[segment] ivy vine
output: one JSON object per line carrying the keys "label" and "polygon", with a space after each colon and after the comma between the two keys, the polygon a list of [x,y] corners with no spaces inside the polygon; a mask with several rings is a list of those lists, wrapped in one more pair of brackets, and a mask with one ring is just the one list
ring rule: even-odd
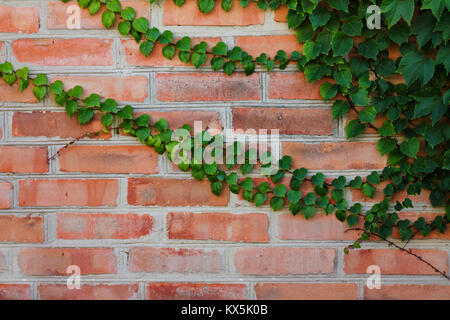
{"label": "ivy vine", "polygon": [[[352,229],[361,230],[361,236],[344,251],[358,247],[375,236],[414,256],[448,279],[446,272],[439,270],[412,251],[388,239],[392,235],[394,228],[398,228],[402,240],[407,242],[419,234],[426,237],[435,230],[444,233],[450,220],[450,153],[448,149],[450,136],[449,116],[450,26],[450,0],[370,0],[370,4],[378,4],[381,10],[381,29],[368,29],[365,24],[368,1],[330,0],[257,0],[257,6],[264,10],[285,6],[289,8],[287,16],[288,27],[296,31],[298,42],[304,45],[302,53],[279,50],[273,59],[264,53],[255,58],[237,46],[230,48],[222,41],[209,49],[205,42],[193,45],[190,36],[175,41],[172,32],[151,27],[149,21],[143,17],[137,18],[134,8],[124,7],[119,0],[78,0],[78,4],[93,15],[106,5],[102,18],[103,25],[109,30],[118,20],[117,29],[123,36],[131,35],[139,45],[140,52],[147,58],[158,42],[163,45],[162,54],[172,60],[177,54],[181,61],[199,68],[207,63],[209,55],[211,68],[216,71],[222,70],[229,76],[240,66],[248,76],[258,67],[270,71],[275,68],[284,69],[290,64],[295,63],[299,71],[304,73],[308,82],[325,79],[320,89],[323,100],[333,100],[332,113],[334,119],[352,112],[356,113],[357,118],[348,122],[345,129],[347,139],[358,137],[369,127],[381,136],[376,146],[381,155],[387,155],[388,164],[379,174],[376,170],[364,178],[359,176],[349,181],[342,175],[328,183],[323,173],[309,175],[307,168],[292,168],[291,156],[284,156],[279,161],[279,170],[269,175],[271,183],[261,182],[246,176],[254,170],[254,154],[251,149],[245,152],[246,163],[238,166],[237,157],[243,150],[237,141],[233,146],[234,157],[227,166],[228,172],[220,169],[217,163],[199,162],[180,152],[181,161],[178,165],[182,171],[190,171],[196,180],[209,179],[212,193],[219,196],[226,185],[232,193],[242,193],[244,199],[260,207],[268,201],[274,212],[287,206],[293,215],[302,214],[308,219],[315,215],[318,206],[328,215],[333,214]],[[71,118],[76,114],[81,125],[89,123],[97,112],[101,113],[105,133],[113,130],[134,136],[160,154],[167,153],[169,160],[173,161],[171,154],[183,145],[195,154],[194,138],[200,138],[200,154],[204,154],[209,146],[222,139],[220,135],[212,136],[205,130],[197,137],[172,140],[173,134],[182,129],[190,131],[189,124],[175,131],[170,129],[166,120],[161,119],[153,123],[148,115],[133,116],[134,109],[129,105],[119,108],[117,102],[94,93],[83,99],[83,90],[79,85],[66,91],[61,80],[49,83],[44,73],[31,78],[27,67],[15,71],[11,63],[5,62],[0,67],[2,79],[11,86],[18,81],[21,93],[33,82],[33,91],[39,102],[51,91],[57,104],[63,107]],[[437,215],[431,223],[421,217],[414,221],[400,218],[398,213],[405,208],[413,208],[413,203],[409,197],[390,206],[390,201],[396,194],[405,190],[408,195],[417,195],[426,190],[430,192],[430,202],[433,207],[445,207],[445,214]],[[346,188],[361,190],[366,197],[374,198],[377,185],[384,181],[388,184],[384,188],[384,198],[364,213],[360,203],[348,204],[343,194]],[[213,0],[197,0],[199,11],[209,13],[217,3]],[[305,181],[312,183],[315,191],[304,194],[299,190]],[[390,57],[388,48],[399,47],[400,55],[395,61]],[[232,0],[221,0],[221,7],[228,12],[233,4]],[[374,124],[377,118],[385,119],[379,128]],[[250,0],[239,0],[240,5],[246,8]],[[177,6],[182,6],[186,0],[173,0]],[[121,127],[112,127],[117,118]],[[288,185],[281,183],[285,177],[290,181]],[[268,159],[261,167],[267,167],[271,164]]]}

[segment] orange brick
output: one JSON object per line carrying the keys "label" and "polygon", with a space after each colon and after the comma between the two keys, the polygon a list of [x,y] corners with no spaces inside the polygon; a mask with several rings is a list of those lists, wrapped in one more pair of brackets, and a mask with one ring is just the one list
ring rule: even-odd
{"label": "orange brick", "polygon": [[12,188],[12,184],[8,182],[0,182],[0,209],[8,209],[11,207],[12,203],[11,192]]}
{"label": "orange brick", "polygon": [[373,300],[450,300],[450,286],[446,285],[424,284],[391,284],[393,285],[382,284],[381,289],[369,289],[364,286],[364,299]]}
{"label": "orange brick", "polygon": [[262,300],[354,300],[358,299],[358,285],[354,283],[257,283],[254,288],[257,299]]}
{"label": "orange brick", "polygon": [[145,173],[147,174],[158,173],[158,165],[159,159],[157,153],[147,146],[71,146],[61,151],[59,156],[60,170],[64,172],[80,172],[103,173],[125,173],[129,174],[136,173]]}
{"label": "orange brick", "polygon": [[280,6],[279,8],[275,10],[275,16],[274,20],[277,22],[287,22],[287,15],[289,10],[287,6]]}
{"label": "orange brick", "polygon": [[255,74],[248,76],[242,73],[238,73],[228,76],[223,73],[160,73],[156,75],[156,86],[157,96],[160,101],[228,101],[251,100],[260,100],[259,78],[259,74]]}
{"label": "orange brick", "polygon": [[167,226],[169,239],[207,240],[220,240],[240,242],[268,242],[269,238],[268,229],[269,223],[267,215],[258,213],[246,214],[218,213],[197,213],[172,212],[167,214]]}
{"label": "orange brick", "polygon": [[48,172],[48,152],[47,147],[27,147],[5,146],[0,146],[0,154],[2,155],[0,159],[0,172],[19,173],[43,173]]}
{"label": "orange brick", "polygon": [[[46,112],[34,111],[32,112],[15,112],[12,119],[12,135],[16,137],[45,137],[78,138],[88,133],[102,132],[103,126],[101,123],[101,113],[96,114],[90,123],[82,126],[78,122],[77,115],[74,115],[72,119],[64,112]],[[91,138],[96,139],[108,139],[111,137],[111,133],[106,134],[102,133],[99,135],[92,135]]]}
{"label": "orange brick", "polygon": [[267,247],[265,248],[241,248],[237,249],[234,258],[234,264],[237,272],[241,274],[252,275],[261,275],[316,274],[328,274],[334,272],[335,260],[335,249],[329,249],[296,248],[278,247]]}
{"label": "orange brick", "polygon": [[313,144],[308,144],[296,142],[285,142],[283,145],[283,155],[290,155],[292,158],[292,164],[294,168],[304,167],[309,169],[326,170],[351,170],[349,169],[362,170],[381,169],[385,167],[387,158],[380,155],[376,148],[376,143],[368,142],[324,142]]}
{"label": "orange brick", "polygon": [[319,80],[308,83],[304,74],[300,72],[274,72],[270,73],[269,86],[269,99],[287,99],[322,100],[320,93],[320,86],[325,81]]}
{"label": "orange brick", "polygon": [[18,257],[18,265],[21,273],[28,275],[37,275],[46,276],[54,275],[67,276],[66,269],[71,265],[78,265],[82,275],[93,274],[111,274],[116,272],[116,258],[112,248],[28,248],[20,250]]}
{"label": "orange brick", "polygon": [[210,183],[205,180],[201,182],[195,180],[177,179],[151,178],[130,178],[128,185],[128,203],[131,205],[139,205],[147,206],[151,205],[162,206],[225,206],[228,204],[229,194],[228,190],[223,190],[220,197],[215,196],[210,189]]}
{"label": "orange brick", "polygon": [[39,31],[39,11],[37,7],[18,7],[14,6],[0,5],[0,33],[35,33]]}
{"label": "orange brick", "polygon": [[221,284],[199,283],[148,283],[147,288],[147,299],[152,300],[242,300],[247,298],[247,286],[244,284]]}
{"label": "orange brick", "polygon": [[[137,66],[150,66],[193,66],[191,62],[187,64],[183,62],[179,59],[178,54],[175,55],[171,61],[162,55],[162,50],[164,46],[159,43],[159,42],[155,44],[152,51],[148,57],[146,57],[140,52],[139,47],[135,40],[122,40],[122,44],[124,48],[125,52],[126,60],[128,65]],[[215,46],[222,38],[191,38],[191,47],[203,41],[207,43],[209,49]],[[210,64],[209,62],[212,56],[208,56],[208,61],[207,59],[206,65]],[[174,39],[175,42],[180,39]]]}
{"label": "orange brick", "polygon": [[[344,272],[348,274],[363,274],[367,273],[367,268],[372,265],[378,265],[382,274],[404,274],[411,275],[415,274],[432,275],[438,275],[433,269],[424,263],[422,263],[413,256],[397,249],[357,249],[349,251],[349,254],[344,255]],[[448,272],[448,257],[446,251],[426,249],[412,249],[412,251],[439,269]]]}
{"label": "orange brick", "polygon": [[109,39],[98,39],[87,38],[83,39],[22,39],[13,41],[12,46],[13,53],[18,62],[42,66],[109,66],[113,65],[113,60],[112,49],[113,41]]}
{"label": "orange brick", "polygon": [[64,84],[64,86],[67,90],[78,85],[82,85],[84,94],[83,95],[84,98],[93,93],[98,93],[101,97],[114,99],[118,101],[139,102],[144,102],[148,95],[148,79],[144,76],[54,76],[51,81],[61,80]]}
{"label": "orange brick", "polygon": [[34,206],[38,207],[55,206],[87,206],[91,207],[106,206],[115,206],[118,194],[118,180],[103,180],[99,179],[79,180],[75,179],[71,180],[63,179],[57,180],[19,180],[19,206],[26,207]]}
{"label": "orange brick", "polygon": [[256,3],[250,1],[246,8],[242,8],[237,0],[233,0],[233,4],[232,9],[228,12],[224,11],[219,4],[216,4],[212,11],[205,15],[198,10],[196,1],[192,0],[188,0],[180,7],[176,6],[173,1],[165,1],[163,23],[166,25],[177,25],[228,26],[237,26],[260,25],[265,23],[265,12],[257,7]]}
{"label": "orange brick", "polygon": [[[285,50],[289,57],[294,50],[301,52],[303,47],[298,43],[296,35],[273,35],[271,36],[241,36],[235,37],[235,45],[240,47],[249,54],[256,58],[262,53],[266,53],[268,57],[274,58],[276,55],[278,50]],[[274,45],[276,42],[276,46]]]}
{"label": "orange brick", "polygon": [[132,272],[156,272],[173,273],[171,272],[186,273],[200,272],[211,273],[217,273],[223,270],[223,264],[221,254],[216,250],[188,249],[160,248],[141,248],[131,248],[129,256],[129,270]]}
{"label": "orange brick", "polygon": [[252,129],[258,130],[263,129],[278,129],[280,134],[297,135],[331,135],[333,131],[333,125],[331,111],[327,109],[291,109],[287,108],[283,109],[279,108],[232,108],[233,124],[233,128],[245,130]]}
{"label": "orange brick", "polygon": [[44,218],[41,216],[32,216],[20,217],[10,215],[6,216],[0,216],[0,242],[43,242],[45,237],[44,232]]}
{"label": "orange brick", "polygon": [[26,103],[35,103],[39,102],[33,93],[33,84],[30,84],[28,88],[21,93],[19,89],[19,81],[17,81],[11,86],[4,81],[0,81],[0,101],[3,102]]}
{"label": "orange brick", "polygon": [[80,289],[76,289],[72,290],[68,289],[66,285],[52,284],[38,284],[38,291],[40,299],[45,300],[135,300],[138,296],[138,284],[116,284],[112,285],[100,284],[97,285],[83,284]]}
{"label": "orange brick", "polygon": [[61,239],[135,239],[147,236],[151,233],[154,222],[153,217],[149,215],[127,214],[81,213],[62,213],[57,216],[58,225],[56,238]]}
{"label": "orange brick", "polygon": [[[47,29],[68,29],[67,24],[68,18],[73,14],[71,11],[67,12],[68,8],[74,5],[74,2],[63,3],[59,1],[57,2],[48,2],[47,6],[48,10],[47,25]],[[92,17],[87,9],[80,9],[80,25],[81,29],[98,29],[105,30],[101,18],[103,13],[106,9],[106,6],[102,6],[102,8],[94,15]],[[122,9],[128,6],[136,10],[136,17],[145,17],[150,20],[151,12],[150,4],[146,1],[121,1]],[[116,24],[110,29],[114,30],[117,27],[119,19],[116,19]]]}
{"label": "orange brick", "polygon": [[0,284],[0,300],[27,300],[31,299],[31,290],[30,285],[24,284]]}

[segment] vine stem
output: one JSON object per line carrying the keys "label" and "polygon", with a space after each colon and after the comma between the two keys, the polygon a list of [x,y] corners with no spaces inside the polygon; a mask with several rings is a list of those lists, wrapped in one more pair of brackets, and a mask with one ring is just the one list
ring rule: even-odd
{"label": "vine stem", "polygon": [[[404,247],[400,246],[394,242],[383,237],[378,234],[375,233],[371,233],[376,236],[382,240],[386,241],[389,245],[394,247],[408,254],[413,256],[430,267],[436,272],[440,274],[446,278],[446,279],[450,280],[450,276],[445,272],[439,269],[423,258],[417,254],[412,251],[412,249],[407,249]],[[350,228],[352,229],[348,229],[344,232],[346,232],[354,230],[358,231],[362,231],[364,232],[365,230],[361,228]]]}

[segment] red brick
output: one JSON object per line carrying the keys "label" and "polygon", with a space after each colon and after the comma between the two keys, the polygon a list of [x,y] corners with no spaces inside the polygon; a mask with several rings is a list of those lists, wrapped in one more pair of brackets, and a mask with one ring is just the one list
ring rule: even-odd
{"label": "red brick", "polygon": [[269,237],[268,231],[269,221],[267,215],[260,213],[243,214],[221,213],[194,213],[172,212],[167,214],[167,226],[169,239],[207,240],[219,240],[241,242],[269,242]]}
{"label": "red brick", "polygon": [[308,83],[304,74],[300,72],[274,72],[270,73],[269,88],[269,99],[291,99],[322,100],[320,93],[320,86],[325,81],[315,81]]}
{"label": "red brick", "polygon": [[58,225],[56,237],[59,239],[135,239],[147,236],[151,233],[154,222],[153,216],[148,215],[128,214],[80,213],[62,213],[57,216]]}
{"label": "red brick", "polygon": [[[140,52],[139,47],[135,40],[122,40],[122,44],[124,48],[125,52],[126,60],[128,65],[137,66],[149,66],[147,67],[156,66],[192,66],[192,63],[185,63],[180,60],[177,53],[172,60],[170,60],[163,56],[162,52],[163,46],[159,42],[155,44],[152,51],[148,57],[146,57]],[[191,38],[191,47],[203,41],[207,42],[208,48],[214,47],[222,38]],[[209,55],[206,64],[210,65],[211,55]],[[176,39],[173,41],[177,41],[180,39]]]}
{"label": "red brick", "polygon": [[243,248],[237,249],[234,258],[235,267],[237,272],[241,274],[254,275],[277,275],[300,274],[328,274],[334,272],[335,249],[329,249],[295,248],[279,247],[265,248]]}
{"label": "red brick", "polygon": [[43,276],[58,275],[62,276],[67,275],[66,271],[68,266],[72,265],[76,265],[80,267],[80,271],[82,275],[93,274],[111,274],[116,272],[116,258],[112,248],[28,248],[20,250],[18,257],[18,265],[21,273],[28,275],[39,275]]}
{"label": "red brick", "polygon": [[[93,120],[88,124],[81,126],[78,122],[77,115],[74,115],[72,119],[64,112],[45,112],[35,111],[33,112],[15,112],[12,119],[12,135],[16,137],[37,137],[41,136],[46,137],[75,138],[81,137],[87,133],[95,133],[100,131],[104,128],[101,122],[101,114],[99,113],[95,115]],[[102,133],[98,135],[91,135],[91,138],[100,139],[109,139],[112,135]]]}
{"label": "red brick", "polygon": [[[352,201],[357,202],[378,202],[383,200],[385,196],[383,190],[389,182],[385,181],[380,183],[381,184],[375,186],[376,188],[375,194],[373,198],[366,197],[360,190],[355,189],[351,189]],[[419,195],[408,195],[406,189],[405,191],[401,191],[397,193],[392,197],[391,201],[395,202],[396,201],[403,201],[406,197],[410,198],[414,202],[424,202],[429,203],[430,190],[422,190]]]}
{"label": "red brick", "polygon": [[309,169],[324,170],[351,170],[349,169],[362,170],[381,169],[385,167],[387,158],[380,155],[376,148],[376,143],[368,142],[324,142],[312,144],[299,143],[295,142],[285,142],[283,145],[283,155],[290,155],[292,158],[292,164],[294,168],[304,167]]}
{"label": "red brick", "polygon": [[44,218],[41,216],[32,216],[20,217],[9,215],[11,216],[0,216],[0,242],[43,242],[45,237],[44,232]]}
{"label": "red brick", "polygon": [[119,101],[140,102],[144,102],[148,95],[148,79],[144,76],[55,76],[51,79],[52,81],[61,80],[64,84],[65,88],[68,89],[80,84],[83,88],[83,97],[86,97],[93,93],[97,93],[104,98],[110,98]]}
{"label": "red brick", "polygon": [[74,289],[72,290],[68,289],[66,285],[52,284],[38,284],[38,291],[40,299],[45,300],[135,300],[138,296],[138,284],[116,284],[112,285],[100,284],[97,285],[83,284],[80,289]]}
{"label": "red brick", "polygon": [[200,272],[211,273],[217,273],[223,270],[223,266],[221,254],[216,250],[189,249],[161,248],[144,248],[131,248],[129,256],[129,270],[132,272],[162,272],[169,273],[173,272],[184,273]]}
{"label": "red brick", "polygon": [[[276,55],[278,50],[285,50],[289,57],[294,50],[301,52],[303,47],[298,43],[296,35],[275,35],[269,36],[265,36],[241,36],[235,37],[235,45],[240,47],[249,54],[256,58],[262,53],[266,53],[268,57],[274,58]],[[276,43],[276,46],[273,45]]]}
{"label": "red brick", "polygon": [[17,81],[11,86],[4,81],[0,81],[0,101],[3,102],[26,103],[35,103],[39,102],[33,93],[33,84],[30,84],[28,88],[21,93],[19,89],[19,81]]}
{"label": "red brick", "polygon": [[262,129],[279,129],[279,134],[318,135],[331,135],[333,130],[333,125],[331,113],[330,109],[301,109],[261,108],[232,108],[233,122],[233,128],[242,130],[253,129],[257,130]]}
{"label": "red brick", "polygon": [[147,146],[71,146],[61,151],[59,156],[60,170],[64,172],[80,172],[103,173],[125,173],[129,174],[136,173],[145,173],[147,174],[158,173],[158,166],[159,158],[156,152]]}
{"label": "red brick", "polygon": [[247,298],[247,286],[244,284],[221,284],[199,283],[149,283],[147,286],[147,299],[154,300],[243,300]]}
{"label": "red brick", "polygon": [[39,31],[39,11],[37,7],[18,7],[14,6],[0,5],[0,33],[35,33]]}
{"label": "red brick", "polygon": [[11,207],[12,203],[11,192],[12,188],[12,184],[8,182],[0,182],[0,209],[8,209]]}
{"label": "red brick", "polygon": [[27,300],[31,299],[31,289],[29,285],[25,284],[0,284],[0,300]]}
{"label": "red brick", "polygon": [[173,1],[165,1],[163,23],[166,25],[186,25],[219,26],[237,26],[260,25],[265,23],[265,12],[257,7],[256,3],[250,1],[246,8],[242,8],[237,0],[233,0],[233,4],[232,8],[229,12],[225,12],[220,5],[216,5],[212,11],[205,15],[198,10],[196,1],[192,0],[189,0],[180,7],[176,6]]}
{"label": "red brick", "polygon": [[450,300],[450,286],[446,285],[426,284],[391,284],[393,285],[382,284],[381,289],[369,289],[364,286],[364,299],[373,300]]}
{"label": "red brick", "polygon": [[13,53],[18,62],[42,66],[109,66],[113,65],[112,46],[114,42],[110,39],[97,39],[87,38],[83,39],[22,39],[13,41],[12,46]]}
{"label": "red brick", "polygon": [[294,216],[291,214],[284,214],[278,216],[279,239],[284,240],[353,240],[358,238],[360,232],[354,231],[345,232],[348,228],[346,224],[341,222],[333,215],[326,216],[323,212],[317,210],[316,214],[312,218],[307,219],[301,214]]}
{"label": "red brick", "polygon": [[48,172],[48,152],[47,147],[27,147],[5,146],[0,146],[0,153],[2,156],[0,160],[0,172],[21,173],[43,173]]}
{"label": "red brick", "polygon": [[254,288],[257,299],[262,300],[354,300],[358,299],[358,285],[354,283],[257,283]]}
{"label": "red brick", "polygon": [[287,15],[289,10],[287,6],[280,6],[279,8],[275,10],[275,16],[274,20],[277,22],[287,22]]}
{"label": "red brick", "polygon": [[[72,13],[67,13],[67,9],[75,4],[73,2],[65,3],[59,2],[49,2],[47,6],[48,7],[47,28],[50,29],[68,29],[67,24],[68,17],[74,14]],[[103,6],[95,15],[91,16],[88,10],[80,8],[80,25],[81,29],[98,29],[105,30],[105,27],[103,26],[101,17],[107,6]],[[142,1],[138,2],[134,1],[121,1],[122,8],[129,6],[135,9],[137,17],[143,17],[150,18],[151,12],[150,4],[146,1]],[[114,30],[118,24],[119,19],[116,19],[116,24],[110,29]]]}
{"label": "red brick", "polygon": [[96,179],[83,180],[77,179],[70,180],[64,179],[57,180],[19,180],[19,206],[26,207],[34,206],[38,207],[55,206],[87,206],[91,207],[106,206],[115,206],[118,194],[118,180],[106,180]]}
{"label": "red brick", "polygon": [[260,100],[259,78],[259,74],[255,74],[248,76],[242,73],[238,73],[228,76],[223,73],[160,73],[156,75],[156,86],[157,96],[160,101],[228,101],[251,100]]}
{"label": "red brick", "polygon": [[[432,275],[438,275],[433,269],[424,263],[420,262],[417,258],[405,252],[395,249],[358,249],[349,251],[349,254],[344,255],[344,272],[348,274],[365,274],[369,265],[379,265],[382,274],[406,274],[411,275],[415,274]],[[426,249],[412,249],[412,251],[439,269],[448,272],[448,257],[446,251]]]}
{"label": "red brick", "polygon": [[223,190],[221,196],[218,197],[212,194],[209,181],[205,180],[203,181],[180,179],[148,178],[130,178],[128,185],[128,203],[131,205],[139,205],[147,206],[151,205],[162,206],[227,206],[229,198],[229,192]]}

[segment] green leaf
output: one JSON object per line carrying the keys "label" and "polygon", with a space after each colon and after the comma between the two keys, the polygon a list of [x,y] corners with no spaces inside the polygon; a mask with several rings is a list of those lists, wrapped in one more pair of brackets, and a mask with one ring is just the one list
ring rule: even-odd
{"label": "green leaf", "polygon": [[435,68],[433,59],[427,59],[421,54],[416,51],[412,50],[405,54],[401,59],[400,63],[398,67],[398,71],[403,75],[407,84],[410,85],[416,80],[420,80],[421,84],[424,85],[430,81],[433,76]]}
{"label": "green leaf", "polygon": [[41,86],[39,87],[37,86],[33,88],[33,92],[36,97],[40,103],[45,96],[46,94],[46,88],[45,86]]}
{"label": "green leaf", "polygon": [[359,217],[358,215],[354,214],[347,216],[347,222],[350,228],[351,227],[352,227],[358,223]]}
{"label": "green leaf", "polygon": [[232,0],[222,0],[222,8],[227,12],[231,10],[232,6]]}
{"label": "green leaf", "polygon": [[211,189],[212,193],[216,195],[216,196],[220,196],[220,194],[223,188],[223,186],[222,182],[218,181],[215,181],[217,182],[211,183]]}
{"label": "green leaf", "polygon": [[416,154],[418,153],[420,146],[420,142],[418,138],[414,137],[403,141],[400,145],[400,151],[405,155],[412,158],[416,158]]}
{"label": "green leaf", "polygon": [[174,45],[169,44],[169,45],[164,46],[162,50],[163,56],[171,60],[174,57],[175,53],[176,50]]}
{"label": "green leaf", "polygon": [[290,170],[291,168],[292,162],[292,158],[289,156],[284,155],[279,161],[279,166],[281,169]]}
{"label": "green leaf", "polygon": [[219,55],[226,56],[227,54],[227,47],[225,43],[221,41],[217,43],[217,45],[212,48],[212,53],[215,55]]}
{"label": "green leaf", "polygon": [[312,39],[314,35],[314,31],[310,23],[308,23],[310,22],[305,20],[297,29],[297,41],[301,43]]}
{"label": "green leaf", "polygon": [[284,184],[280,184],[275,187],[273,191],[274,191],[275,196],[280,197],[285,197],[287,189],[286,188]]}
{"label": "green leaf", "polygon": [[93,15],[98,12],[101,7],[101,5],[100,1],[96,0],[92,0],[94,1],[91,1],[88,7],[88,9],[91,15]]}
{"label": "green leaf", "polygon": [[86,124],[92,120],[94,116],[94,110],[90,108],[80,108],[78,111],[78,120],[80,125]]}
{"label": "green leaf", "polygon": [[316,195],[312,192],[308,193],[303,199],[303,203],[304,201],[305,205],[311,205],[311,206],[315,205],[316,197]]}
{"label": "green leaf", "polygon": [[194,52],[192,55],[192,59],[191,57],[192,62],[197,69],[206,62],[207,58],[206,54],[202,53],[200,53]]}
{"label": "green leaf", "polygon": [[374,123],[376,116],[377,113],[374,107],[373,106],[369,106],[365,108],[358,113],[358,117],[362,123]]}
{"label": "green leaf", "polygon": [[68,100],[66,103],[65,109],[67,114],[68,114],[70,118],[72,118],[73,114],[77,111],[78,105],[76,100]]}
{"label": "green leaf", "polygon": [[190,52],[191,48],[191,40],[190,38],[185,36],[181,40],[177,41],[176,46],[180,51],[189,52]]}
{"label": "green leaf", "polygon": [[223,58],[219,57],[215,57],[211,59],[211,65],[213,70],[215,71],[220,70],[223,66],[225,62]]}
{"label": "green leaf", "polygon": [[396,25],[389,29],[387,34],[390,39],[399,45],[403,43],[407,43],[408,42],[409,32],[409,27],[404,24],[396,24]]}
{"label": "green leaf", "polygon": [[136,135],[141,142],[145,142],[150,135],[150,128],[146,127],[141,127],[136,130]]}
{"label": "green leaf", "polygon": [[122,109],[118,111],[118,117],[122,119],[126,119],[131,120],[133,119],[133,108],[131,106],[127,105]]}
{"label": "green leaf", "polygon": [[341,56],[345,55],[349,53],[353,46],[353,39],[347,36],[342,32],[336,32],[332,37],[332,41],[331,43],[333,51],[334,56]]}
{"label": "green leaf", "polygon": [[357,91],[351,94],[350,95],[351,100],[358,106],[366,106],[369,104],[370,100],[367,89],[361,88],[360,87]]}
{"label": "green leaf", "polygon": [[296,11],[297,10],[291,10],[291,8],[288,12],[287,17],[288,28],[290,29],[294,29],[300,26],[300,25],[305,19],[305,15]]}
{"label": "green leaf", "polygon": [[235,68],[235,62],[233,61],[229,61],[225,63],[223,69],[224,67],[224,71],[227,75],[231,75],[234,72]]}
{"label": "green leaf", "polygon": [[307,219],[311,218],[315,213],[315,207],[311,205],[309,206],[304,206],[302,209],[302,213],[305,217]]}
{"label": "green leaf", "polygon": [[443,12],[446,6],[448,11],[449,9],[450,11],[450,3],[446,0],[423,0],[421,10],[430,9],[431,9],[432,14],[439,20],[439,19]]}
{"label": "green leaf", "polygon": [[100,96],[97,94],[92,94],[84,100],[84,104],[85,103],[87,107],[100,107]]}
{"label": "green leaf", "polygon": [[118,13],[122,12],[121,11],[121,4],[119,0],[108,0],[107,3],[107,8],[112,11]]}
{"label": "green leaf", "polygon": [[101,104],[101,110],[105,112],[117,112],[117,103],[115,100],[111,99],[107,99],[102,103]]}
{"label": "green leaf", "polygon": [[33,80],[34,85],[37,86],[44,86],[48,84],[46,75],[44,74],[38,74]]}
{"label": "green leaf", "polygon": [[317,63],[308,63],[305,68],[305,75],[308,82],[310,82],[321,79],[325,74],[327,70],[327,69],[326,65]]}
{"label": "green leaf", "polygon": [[140,127],[149,127],[150,123],[150,116],[147,114],[143,114],[137,118],[136,119],[135,121],[137,126]]}
{"label": "green leaf", "polygon": [[114,119],[113,115],[110,113],[107,113],[103,114],[101,121],[103,125],[105,128],[109,128],[111,125]]}
{"label": "green leaf", "polygon": [[55,94],[58,95],[62,94],[63,92],[63,85],[62,81],[58,80],[54,82],[50,85],[50,91]]}
{"label": "green leaf", "polygon": [[254,190],[253,189],[253,180],[251,178],[247,178],[241,182],[241,186],[243,190],[250,191]]}
{"label": "green leaf", "polygon": [[384,121],[382,126],[378,129],[379,134],[385,137],[396,134],[395,130],[394,125],[393,127],[392,121],[387,120],[385,121]]}
{"label": "green leaf", "polygon": [[151,41],[142,41],[139,48],[141,53],[146,57],[148,57],[152,51],[153,49],[154,43]]}
{"label": "green leaf", "polygon": [[380,176],[376,171],[372,171],[374,172],[371,172],[371,174],[367,176],[367,181],[372,184],[379,184],[380,182]]}
{"label": "green leaf", "polygon": [[375,188],[375,187],[368,183],[364,183],[362,187],[362,191],[364,195],[368,196],[369,198],[373,198],[375,194],[376,189]]}
{"label": "green leaf", "polygon": [[416,18],[412,24],[411,29],[411,35],[417,35],[417,41],[419,49],[421,48],[432,39],[433,31],[435,24],[435,20],[429,11],[421,14]]}
{"label": "green leaf", "polygon": [[347,123],[345,130],[347,139],[353,138],[358,136],[364,132],[366,128],[366,125],[362,124],[359,120],[354,119]]}
{"label": "green leaf", "polygon": [[118,25],[118,30],[120,34],[124,35],[128,35],[131,29],[131,22],[127,21],[121,21]]}
{"label": "green leaf", "polygon": [[143,17],[141,17],[133,21],[132,25],[135,30],[141,33],[147,33],[147,32],[149,28],[149,23],[147,19]]}
{"label": "green leaf", "polygon": [[353,17],[347,22],[342,25],[342,31],[348,36],[360,36],[361,34],[362,28],[363,26],[361,20],[357,17]]}
{"label": "green leaf", "polygon": [[351,71],[347,68],[344,68],[340,70],[335,70],[333,75],[336,82],[338,84],[347,88],[350,88],[352,79],[352,75]]}
{"label": "green leaf", "polygon": [[302,196],[302,192],[297,190],[289,190],[287,193],[287,197],[290,203],[298,203],[300,200]]}
{"label": "green leaf", "polygon": [[278,211],[279,210],[283,207],[284,203],[284,198],[276,197],[272,197],[270,201],[270,206],[274,211]]}
{"label": "green leaf", "polygon": [[309,21],[310,20],[314,30],[321,26],[324,26],[329,20],[331,16],[330,12],[326,8],[322,7],[317,7],[309,17]]}
{"label": "green leaf", "polygon": [[312,175],[311,181],[314,186],[322,187],[324,183],[325,179],[323,173],[318,172],[320,173],[316,173],[313,177]]}
{"label": "green leaf", "polygon": [[199,9],[202,13],[209,13],[213,9],[215,4],[214,1],[215,0],[197,0],[197,4]]}
{"label": "green leaf", "polygon": [[329,100],[334,98],[338,92],[338,86],[330,83],[329,82],[325,82],[321,84],[320,91],[321,95],[324,100]]}
{"label": "green leaf", "polygon": [[380,155],[384,155],[391,152],[396,148],[397,144],[395,140],[390,138],[383,138],[379,140],[378,141],[377,146],[377,150],[382,154]]}
{"label": "green leaf", "polygon": [[121,16],[124,20],[131,21],[135,18],[136,14],[135,10],[131,7],[125,7],[121,12]]}
{"label": "green leaf", "polygon": [[348,10],[349,0],[328,0],[329,5],[333,8],[339,10],[341,10],[348,13]]}
{"label": "green leaf", "polygon": [[415,5],[414,0],[384,0],[381,4],[380,9],[381,13],[384,13],[388,23],[388,27],[390,28],[398,22],[402,18],[410,25],[411,20],[414,12]]}
{"label": "green leaf", "polygon": [[158,39],[160,35],[160,33],[158,29],[154,27],[153,28],[148,30],[145,36],[147,39],[153,42],[156,42]]}
{"label": "green leaf", "polygon": [[68,96],[71,97],[81,99],[83,90],[82,87],[78,86],[75,86],[75,87],[69,90],[68,92]]}
{"label": "green leaf", "polygon": [[333,105],[332,107],[332,111],[333,119],[339,118],[340,117],[348,113],[350,106],[348,102],[344,100],[336,100]]}
{"label": "green leaf", "polygon": [[305,55],[306,59],[306,61],[309,61],[314,59],[320,54],[322,47],[323,46],[319,43],[315,43],[314,41],[310,40],[309,40],[305,42],[303,46],[303,54]]}
{"label": "green leaf", "polygon": [[260,193],[256,193],[254,198],[255,206],[258,207],[262,205],[266,202],[267,198],[267,195],[265,194]]}
{"label": "green leaf", "polygon": [[112,27],[115,21],[116,17],[114,12],[107,10],[102,14],[102,22],[105,27],[106,28],[108,29]]}

